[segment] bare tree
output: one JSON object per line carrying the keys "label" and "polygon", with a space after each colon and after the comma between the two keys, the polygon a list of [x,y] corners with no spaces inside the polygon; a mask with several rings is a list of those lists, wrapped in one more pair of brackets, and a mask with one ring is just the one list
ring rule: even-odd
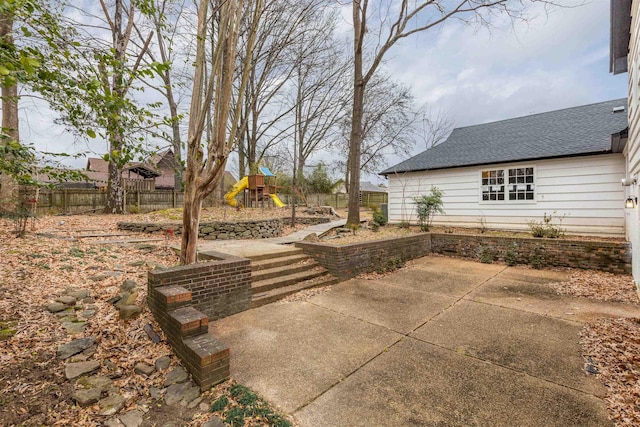
{"label": "bare tree", "polygon": [[[327,7],[322,0],[268,0],[262,12],[254,49],[251,59],[240,55],[240,62],[249,61],[253,63],[245,90],[243,107],[241,111],[242,119],[241,127],[243,131],[238,142],[239,166],[241,174],[254,167],[269,150],[291,134],[291,124],[285,119],[293,110],[293,106],[286,103],[285,95],[290,82],[294,77],[298,61],[294,53],[296,48],[301,45],[306,31],[312,22],[316,21]],[[241,38],[244,44],[246,38],[243,31]]]}
{"label": "bare tree", "polygon": [[[352,0],[352,11],[354,30],[354,69],[353,82],[354,90],[348,164],[351,178],[349,186],[349,211],[347,221],[352,227],[360,224],[359,203],[360,152],[363,135],[363,119],[365,88],[375,74],[389,50],[400,40],[441,25],[451,18],[467,22],[475,22],[485,26],[493,16],[503,14],[515,19],[523,17],[526,5],[538,0],[511,1],[507,0],[456,0],[452,1],[440,0],[413,1],[407,0],[384,0],[373,3],[368,0]],[[364,43],[370,38],[366,34],[377,36],[377,40],[370,44]],[[368,46],[373,46],[373,51],[367,56],[364,52]],[[371,58],[368,64],[363,63],[365,56]],[[376,18],[379,22],[377,29],[373,23]],[[546,0],[539,0],[547,4],[552,4]]]}
{"label": "bare tree", "polygon": [[[248,4],[241,0],[217,1],[210,15],[208,0],[202,0],[198,7],[198,17],[195,65],[187,141],[187,165],[184,183],[185,188],[183,218],[183,229],[180,259],[181,264],[190,264],[196,262],[196,252],[200,218],[203,199],[216,189],[223,175],[228,157],[237,140],[240,122],[240,108],[252,65],[251,61],[246,61],[236,70],[238,47],[242,21],[247,22],[248,37],[243,45],[246,57],[251,57],[263,4],[263,0],[256,0]],[[215,24],[214,54],[210,61],[208,78],[205,85],[206,34],[209,21]],[[204,145],[202,140],[209,106],[211,110],[211,136]],[[234,93],[234,80],[237,84],[236,100],[232,101]]]}
{"label": "bare tree", "polygon": [[[416,110],[414,106],[414,98],[409,88],[393,81],[386,74],[379,74],[374,76],[365,90],[364,107],[362,122],[362,133],[360,171],[374,172],[386,164],[385,157],[392,154],[399,156],[405,156],[409,154],[414,144],[416,137],[417,126],[423,113],[421,109]],[[352,124],[348,121],[344,125],[343,133],[347,134]],[[345,175],[345,184],[348,188],[350,176],[348,168]],[[347,137],[342,141],[348,141]]]}

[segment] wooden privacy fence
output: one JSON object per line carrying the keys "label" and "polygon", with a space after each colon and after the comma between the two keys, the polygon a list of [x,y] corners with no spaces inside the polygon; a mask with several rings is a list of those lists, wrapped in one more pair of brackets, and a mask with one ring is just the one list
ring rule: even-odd
{"label": "wooden privacy fence", "polygon": [[[302,196],[296,196],[297,203],[318,206],[331,206],[337,209],[348,207],[348,194],[342,193],[338,193],[336,194],[309,194]],[[379,208],[381,204],[388,203],[388,193],[361,192],[360,197],[360,207]],[[290,205],[293,199],[293,196],[289,194],[279,194],[280,199],[286,204]]]}
{"label": "wooden privacy fence", "polygon": [[[99,212],[105,207],[107,194],[105,190],[83,189],[41,189],[38,196],[36,212],[37,215],[52,214],[73,214]],[[125,194],[125,210],[131,212],[147,212],[164,209],[182,207],[183,201],[183,192],[178,192],[157,190],[153,191],[134,191],[128,190]],[[297,196],[298,204],[303,204],[319,206],[332,206],[336,208],[346,208],[348,204],[348,194],[311,194],[304,197]],[[372,193],[362,192],[361,197],[361,207],[377,208],[383,203],[387,203],[388,197],[387,193]],[[215,191],[214,194],[205,200],[204,207],[220,206],[223,202]],[[287,194],[279,194],[280,199],[286,204],[290,205],[293,197]]]}

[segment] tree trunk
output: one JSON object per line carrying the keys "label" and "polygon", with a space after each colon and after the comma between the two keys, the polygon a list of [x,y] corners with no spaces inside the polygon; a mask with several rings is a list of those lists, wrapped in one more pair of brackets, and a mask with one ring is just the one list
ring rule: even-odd
{"label": "tree trunk", "polygon": [[[112,214],[119,214],[123,213],[123,201],[124,195],[122,181],[122,173],[115,162],[109,162],[108,171],[107,205],[106,206],[105,213]],[[114,145],[110,144],[113,149]]]}
{"label": "tree trunk", "polygon": [[348,200],[348,209],[347,226],[359,227],[360,223],[360,208],[359,198],[360,190],[359,186],[360,176],[360,164],[362,136],[362,123],[364,103],[364,86],[362,56],[362,38],[365,32],[362,31],[363,21],[366,17],[361,15],[360,2],[353,0],[353,7],[354,35],[354,94],[349,147],[348,167],[350,180],[348,188],[349,197]]}
{"label": "tree trunk", "polygon": [[199,231],[199,223],[202,205],[202,199],[193,185],[185,185],[185,189],[183,209],[183,221],[181,245],[180,258],[180,265],[194,264],[197,260],[197,246]]}
{"label": "tree trunk", "polygon": [[[0,137],[0,147],[5,146],[8,141],[19,141],[18,95],[18,91],[17,84],[7,86],[3,85],[1,89],[2,103],[2,131],[6,136]],[[0,205],[5,209],[10,210],[14,210],[16,206],[17,186],[14,180],[10,175],[4,174],[0,171]],[[13,49],[14,45],[13,32],[13,16],[6,14],[0,14],[0,44],[3,49]]]}

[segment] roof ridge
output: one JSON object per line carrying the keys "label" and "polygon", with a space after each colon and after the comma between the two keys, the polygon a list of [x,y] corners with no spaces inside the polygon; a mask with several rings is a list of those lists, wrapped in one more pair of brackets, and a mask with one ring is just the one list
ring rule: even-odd
{"label": "roof ridge", "polygon": [[492,121],[470,125],[457,127],[452,130],[463,129],[480,126],[484,126],[490,124],[505,122],[512,120],[519,120],[519,119],[548,114],[556,113],[569,110],[587,107],[595,105],[608,103],[616,101],[623,101],[626,107],[628,102],[628,98],[624,97],[623,98],[619,98],[587,104],[564,108],[525,115],[512,117],[510,118]]}

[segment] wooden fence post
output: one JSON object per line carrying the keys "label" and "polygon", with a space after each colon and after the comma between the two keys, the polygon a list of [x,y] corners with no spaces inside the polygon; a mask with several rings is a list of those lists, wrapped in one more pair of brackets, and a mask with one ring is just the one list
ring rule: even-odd
{"label": "wooden fence post", "polygon": [[172,208],[176,208],[176,193],[175,188],[172,192]]}

